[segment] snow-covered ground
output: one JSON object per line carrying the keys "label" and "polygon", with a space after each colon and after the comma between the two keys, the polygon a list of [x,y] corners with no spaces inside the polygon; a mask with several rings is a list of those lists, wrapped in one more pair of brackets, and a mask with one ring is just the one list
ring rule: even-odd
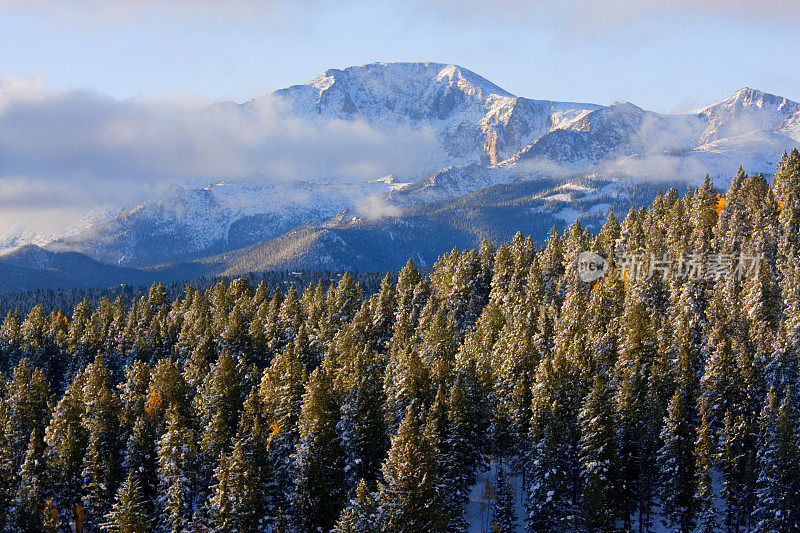
{"label": "snow-covered ground", "polygon": [[[479,474],[477,481],[473,487],[470,496],[470,500],[465,510],[467,522],[469,526],[468,533],[492,533],[492,520],[494,509],[498,462],[492,462],[489,468]],[[525,531],[524,525],[525,513],[522,481],[521,476],[513,476],[509,475],[507,479],[512,486],[516,504],[515,509],[515,514],[517,521],[517,532]]]}
{"label": "snow-covered ground", "polygon": [[[468,533],[492,533],[492,520],[495,501],[495,485],[499,464],[494,460],[487,470],[480,473],[476,482],[472,488],[469,501],[465,510],[465,517],[469,526]],[[511,484],[515,500],[515,512],[517,527],[516,531],[520,533],[525,532],[525,519],[527,515],[525,508],[525,489],[523,485],[521,476],[510,476],[506,465],[507,480]],[[672,533],[673,529],[664,525],[658,507],[654,507],[652,515],[652,526],[645,530],[651,533]],[[715,506],[718,512],[718,516],[723,516],[724,503],[719,497],[722,486],[722,474],[716,471],[711,475],[715,491],[718,496],[715,502]],[[638,515],[633,515],[632,531],[639,531]]]}

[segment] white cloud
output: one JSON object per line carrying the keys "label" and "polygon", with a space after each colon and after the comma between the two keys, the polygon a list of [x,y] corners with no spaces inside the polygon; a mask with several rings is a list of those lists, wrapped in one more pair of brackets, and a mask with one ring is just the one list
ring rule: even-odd
{"label": "white cloud", "polygon": [[382,195],[369,195],[358,207],[357,212],[362,215],[371,220],[375,220],[386,217],[397,217],[402,215],[402,208],[388,203]]}
{"label": "white cloud", "polygon": [[38,77],[28,80],[4,76],[0,76],[0,112],[2,112],[6,106],[16,103],[31,102],[41,99],[46,95],[42,82]]}
{"label": "white cloud", "polygon": [[[651,16],[669,12],[701,13],[766,20],[785,20],[787,16],[800,14],[800,4],[794,0],[688,0],[411,0],[418,14],[445,13],[449,23],[477,17],[503,20],[507,23],[527,23],[527,15],[535,14],[537,18],[559,18],[564,27],[580,27],[585,30],[587,25],[600,29],[628,24],[644,16]],[[71,19],[89,23],[115,21],[128,24],[131,17],[150,17],[157,14],[196,18],[248,20],[255,16],[266,23],[284,8],[294,6],[313,8],[326,3],[333,4],[332,0],[50,0],[0,0],[0,11],[34,12],[41,16]]]}
{"label": "white cloud", "polygon": [[428,169],[429,161],[438,155],[439,148],[433,131],[402,128],[390,131],[376,130],[363,121],[332,120],[311,122],[288,115],[281,101],[273,97],[262,97],[244,114],[236,104],[208,104],[186,99],[120,101],[89,92],[61,93],[30,98],[28,93],[4,88],[26,87],[24,83],[7,81],[0,88],[0,151],[5,155],[0,161],[0,174],[39,177],[81,176],[106,179],[133,178],[149,181],[188,178],[204,179],[261,175],[270,180],[309,179],[319,176],[360,179],[388,173],[414,174]]}
{"label": "white cloud", "polygon": [[119,206],[143,199],[166,183],[185,180],[206,182],[241,177],[270,181],[330,179],[361,180],[392,173],[402,176],[415,176],[435,169],[443,156],[434,132],[428,129],[414,130],[402,127],[388,131],[375,129],[363,121],[325,120],[311,122],[291,116],[276,97],[262,97],[244,113],[236,104],[211,104],[191,99],[133,100],[120,101],[90,92],[48,93],[39,82],[4,78],[0,84],[0,209],[21,208],[46,214],[52,210]]}

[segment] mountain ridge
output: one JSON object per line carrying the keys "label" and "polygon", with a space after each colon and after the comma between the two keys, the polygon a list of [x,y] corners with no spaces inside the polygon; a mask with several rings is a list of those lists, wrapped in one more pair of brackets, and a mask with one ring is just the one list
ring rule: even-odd
{"label": "mountain ridge", "polygon": [[[750,172],[773,173],[779,154],[800,144],[800,103],[748,87],[719,102],[687,113],[660,114],[624,101],[603,105],[530,99],[512,94],[470,70],[456,65],[430,63],[376,63],[327,71],[302,85],[295,85],[240,104],[224,104],[246,114],[253,111],[263,97],[282,100],[285,112],[311,124],[332,120],[363,121],[381,131],[401,127],[432,129],[441,145],[446,163],[418,176],[377,176],[365,181],[335,179],[278,181],[228,178],[205,185],[175,184],[147,201],[90,224],[69,236],[42,242],[52,252],[77,251],[105,264],[139,269],[165,265],[218,265],[220,256],[270,243],[270,257],[300,257],[292,249],[292,237],[308,241],[310,250],[329,237],[323,255],[342,255],[328,262],[357,268],[378,265],[354,244],[335,252],[335,236],[360,234],[354,242],[372,246],[382,237],[391,240],[392,228],[417,226],[403,250],[426,250],[420,254],[429,262],[436,248],[421,246],[425,231],[445,232],[436,246],[443,245],[449,235],[453,242],[468,243],[479,235],[469,230],[464,233],[452,214],[464,207],[463,220],[474,220],[478,213],[486,235],[505,236],[514,224],[527,227],[524,216],[569,222],[576,217],[596,216],[610,205],[600,192],[611,183],[624,194],[632,185],[654,183],[676,185],[698,183],[708,172],[721,188],[741,164]],[[491,197],[501,191],[521,191],[536,188],[537,182],[554,186],[578,179],[591,192],[580,206],[570,205],[561,192],[499,205]],[[345,209],[359,221],[347,228],[332,219]],[[302,265],[325,267],[322,255],[317,262],[304,250]],[[360,263],[347,262],[343,254],[366,258]],[[291,261],[269,261],[262,264],[291,266]],[[429,207],[443,203],[451,207],[443,211]]]}

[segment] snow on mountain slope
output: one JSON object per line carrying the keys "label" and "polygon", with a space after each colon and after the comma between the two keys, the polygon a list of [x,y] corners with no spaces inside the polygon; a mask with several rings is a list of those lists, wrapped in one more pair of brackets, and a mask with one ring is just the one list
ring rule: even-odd
{"label": "snow on mountain slope", "polygon": [[87,213],[74,223],[63,227],[57,227],[49,231],[34,230],[22,223],[18,223],[10,226],[0,227],[0,254],[13,250],[20,246],[28,245],[43,246],[57,239],[78,235],[90,231],[94,227],[112,218],[115,214],[106,209],[94,209]]}
{"label": "snow on mountain slope", "polygon": [[371,196],[385,194],[393,185],[384,181],[365,183],[316,183],[302,182],[274,183],[255,181],[225,181],[203,187],[172,185],[155,197],[131,209],[124,210],[112,218],[80,234],[57,239],[47,247],[53,250],[76,250],[102,261],[139,267],[182,259],[243,246],[272,238],[302,224],[323,220],[346,208],[363,205],[364,214],[370,216],[369,210],[381,207],[363,203]]}
{"label": "snow on mountain slope", "polygon": [[584,114],[548,132],[502,163],[510,168],[528,167],[541,173],[571,175],[582,172],[594,172],[610,177],[666,181],[691,177],[699,179],[707,173],[718,180],[720,187],[742,165],[750,172],[772,173],[781,153],[797,146],[800,139],[800,105],[785,98],[745,88],[723,101],[693,112],[664,115],[643,110],[630,103],[616,104]]}
{"label": "snow on mountain slope", "polygon": [[[464,165],[447,167],[389,194],[389,201],[402,205],[412,205],[419,202],[436,201],[471,192],[491,185],[548,177],[568,178],[593,173],[608,179],[661,182],[699,180],[708,172],[722,188],[741,165],[751,172],[772,173],[781,153],[798,145],[796,138],[800,129],[800,105],[783,98],[750,89],[742,89],[725,101],[694,112],[675,114],[660,114],[647,111],[629,103],[618,103],[595,110],[558,112],[558,106],[551,106],[550,122],[540,122],[535,134],[538,138],[521,150],[496,165]],[[510,118],[499,115],[505,121],[496,131],[503,132],[513,131],[515,108]],[[542,105],[542,102],[518,100],[517,107]],[[483,122],[496,116],[491,114]]]}
{"label": "snow on mountain slope", "polygon": [[401,187],[394,188],[385,198],[390,205],[407,206],[455,197],[498,184],[514,182],[518,176],[511,170],[501,167],[488,167],[475,163],[465,165],[447,167],[431,175]]}
{"label": "snow on mountain slope", "polygon": [[[657,143],[655,138],[658,131],[662,137],[670,129],[671,121],[656,113],[646,111],[630,103],[616,103],[586,114],[542,136],[507,161],[507,163],[517,163],[533,160],[546,160],[578,168],[605,161],[615,157],[621,157],[648,151]],[[679,142],[671,132],[666,134],[669,138]]]}
{"label": "snow on mountain slope", "polygon": [[[721,186],[743,164],[748,172],[772,173],[782,151],[797,146],[800,138],[800,105],[787,99],[745,88],[723,101],[693,112],[667,115],[648,111],[626,102],[602,106],[520,98],[461,66],[432,63],[375,63],[328,71],[304,85],[293,86],[243,104],[225,104],[245,114],[258,112],[261,102],[279,103],[279,111],[311,125],[334,121],[361,121],[377,130],[420,129],[433,132],[442,146],[442,161],[432,161],[430,171],[418,176],[390,176],[369,181],[343,182],[335,176],[306,181],[274,181],[268,177],[222,181],[209,186],[175,185],[139,206],[87,225],[80,231],[56,239],[47,246],[55,250],[78,250],[102,261],[138,266],[205,257],[273,239],[307,223],[318,223],[347,208],[364,218],[399,217],[412,206],[449,200],[490,188],[536,180],[562,180],[589,175],[620,183],[698,181],[708,172]],[[32,237],[17,232],[7,239],[15,244],[29,243]],[[492,206],[493,216],[504,217],[501,207]],[[581,213],[591,212],[587,204]]]}
{"label": "snow on mountain slope", "polygon": [[749,88],[742,88],[725,100],[702,109],[697,113],[707,120],[707,126],[699,141],[703,144],[724,138],[748,134],[754,131],[770,131],[782,134],[800,143],[800,104],[782,97]]}
{"label": "snow on mountain slope", "polygon": [[[349,120],[364,120],[376,127],[390,129],[400,126],[431,127],[435,130],[452,163],[459,164],[482,160],[492,164],[509,156],[546,132],[571,118],[601,107],[593,104],[566,103],[518,98],[482,77],[460,66],[435,63],[375,63],[363,66],[329,70],[308,83],[277,91],[272,95],[284,102],[292,114],[312,120],[330,119]],[[257,99],[242,105],[244,110],[257,104]]]}

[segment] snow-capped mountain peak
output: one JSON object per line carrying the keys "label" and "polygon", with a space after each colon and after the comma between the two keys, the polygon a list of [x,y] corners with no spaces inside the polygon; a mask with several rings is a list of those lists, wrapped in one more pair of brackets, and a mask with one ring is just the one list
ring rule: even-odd
{"label": "snow-capped mountain peak", "polygon": [[[301,181],[275,181],[267,178],[233,179],[204,186],[178,186],[167,188],[154,198],[74,234],[50,242],[50,249],[83,251],[102,261],[141,266],[220,253],[278,237],[307,223],[317,224],[347,208],[366,220],[404,216],[401,209],[414,210],[429,202],[445,202],[494,187],[589,176],[614,181],[701,179],[707,172],[715,179],[731,175],[741,163],[749,172],[771,172],[780,154],[800,143],[800,103],[745,87],[725,100],[691,113],[668,115],[648,111],[626,101],[605,106],[517,97],[468,69],[449,63],[373,63],[362,66],[328,70],[306,84],[293,86],[260,98],[282,100],[281,111],[313,126],[329,121],[360,121],[377,130],[406,135],[409,128],[433,133],[441,146],[440,160],[430,162],[430,171],[409,175],[377,174],[369,181],[346,182],[333,175]],[[242,113],[249,113],[253,100],[238,107]],[[14,245],[32,241],[13,235]]]}
{"label": "snow-capped mountain peak", "polygon": [[760,108],[774,108],[780,111],[789,106],[798,105],[784,97],[779,96],[748,87],[745,87],[738,90],[730,97],[723,102],[729,105],[748,106],[754,106]]}
{"label": "snow-capped mountain peak", "polygon": [[377,128],[386,130],[404,126],[415,128],[431,128],[436,134],[449,163],[464,164],[481,160],[493,164],[508,157],[557,125],[561,125],[600,107],[590,104],[572,104],[519,98],[479,75],[459,65],[427,62],[423,63],[375,63],[342,69],[331,69],[304,85],[296,85],[273,94],[285,102],[294,115],[310,120],[362,120]]}
{"label": "snow-capped mountain peak", "polygon": [[749,134],[755,131],[771,131],[781,133],[800,142],[800,104],[786,98],[751,88],[745,87],[737,91],[727,99],[699,110],[698,114],[708,119],[708,126],[701,137],[701,144],[715,141],[723,138]]}
{"label": "snow-capped mountain peak", "polygon": [[442,67],[436,77],[437,82],[443,82],[446,80],[450,86],[455,86],[466,94],[473,96],[479,99],[486,100],[492,95],[511,98],[515,98],[515,96],[471,71],[459,66],[453,64]]}
{"label": "snow-capped mountain peak", "polygon": [[[350,118],[356,116],[367,119],[388,115],[402,115],[413,119],[424,120],[434,115],[441,120],[446,118],[450,111],[461,111],[461,109],[437,109],[436,105],[442,94],[460,93],[464,104],[474,103],[481,107],[491,95],[514,98],[511,94],[478,75],[460,66],[437,63],[372,63],[362,66],[328,70],[305,85],[294,86],[274,93],[297,104],[294,100],[314,97],[313,105],[307,107],[308,112],[335,118]],[[308,92],[309,87],[315,89],[314,94]]]}

